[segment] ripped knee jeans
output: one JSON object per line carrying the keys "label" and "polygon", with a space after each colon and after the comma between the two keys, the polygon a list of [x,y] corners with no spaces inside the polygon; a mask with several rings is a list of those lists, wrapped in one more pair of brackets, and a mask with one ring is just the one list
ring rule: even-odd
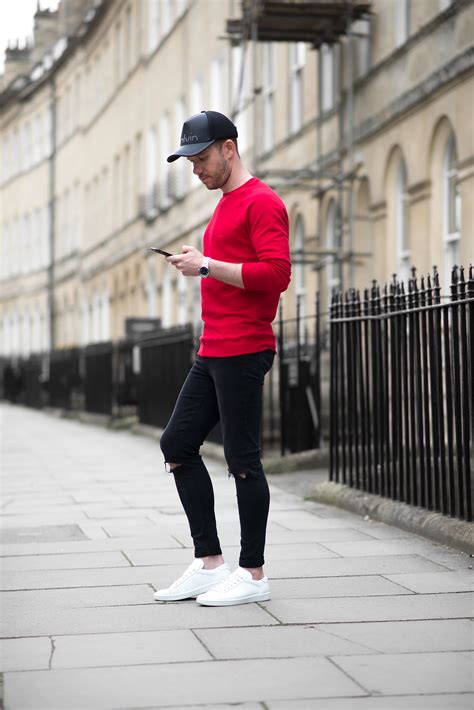
{"label": "ripped knee jeans", "polygon": [[241,531],[241,549],[239,564],[244,567],[258,567],[263,565],[265,538],[269,506],[269,490],[260,459],[260,436],[263,380],[273,363],[274,351],[268,350],[262,352],[222,358],[197,357],[179,395],[172,415],[160,441],[166,465],[172,470],[179,496],[188,519],[196,557],[221,554],[214,512],[214,497],[211,479],[200,454],[200,447],[217,422],[221,423],[224,448],[229,474],[235,481]]}

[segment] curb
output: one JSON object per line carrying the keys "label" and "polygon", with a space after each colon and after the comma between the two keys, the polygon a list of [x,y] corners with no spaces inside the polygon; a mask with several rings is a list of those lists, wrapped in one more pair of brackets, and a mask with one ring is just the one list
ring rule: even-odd
{"label": "curb", "polygon": [[271,474],[291,473],[293,472],[314,469],[329,469],[329,448],[309,450],[283,456],[273,456],[262,458],[262,464],[266,474]]}
{"label": "curb", "polygon": [[474,555],[474,527],[472,523],[451,518],[439,513],[420,508],[355,489],[348,486],[330,481],[326,481],[317,485],[309,499],[325,504],[336,506],[385,523],[396,526],[414,534],[420,535],[470,554]]}

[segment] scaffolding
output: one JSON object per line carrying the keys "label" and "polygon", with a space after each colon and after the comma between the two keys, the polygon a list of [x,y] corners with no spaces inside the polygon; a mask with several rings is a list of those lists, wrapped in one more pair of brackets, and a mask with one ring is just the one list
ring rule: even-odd
{"label": "scaffolding", "polygon": [[[301,190],[309,190],[318,201],[316,246],[314,250],[294,253],[294,263],[311,264],[315,270],[323,270],[329,262],[348,265],[348,286],[353,287],[355,258],[370,256],[367,252],[354,252],[353,219],[353,190],[361,165],[354,162],[354,125],[353,92],[354,75],[352,65],[354,55],[353,38],[362,34],[354,31],[353,22],[370,18],[372,2],[359,2],[355,0],[241,0],[242,14],[240,18],[227,20],[227,36],[233,46],[241,46],[243,56],[237,96],[234,102],[234,117],[240,105],[244,78],[245,57],[249,41],[253,44],[254,62],[253,102],[259,92],[255,76],[256,58],[256,46],[258,42],[307,42],[320,53],[318,64],[318,102],[316,124],[316,157],[310,167],[302,170],[282,169],[259,171],[255,137],[256,133],[256,111],[254,106],[254,137],[253,168],[255,173],[273,183],[275,187],[285,188],[296,187]],[[344,37],[347,43],[346,54],[351,64],[345,94],[342,79],[342,61],[341,66],[341,95],[338,105],[338,139],[336,170],[328,170],[322,163],[322,125],[324,121],[322,90],[321,47],[340,43]],[[327,248],[322,245],[322,200],[328,191],[337,191],[336,229],[338,248]]]}

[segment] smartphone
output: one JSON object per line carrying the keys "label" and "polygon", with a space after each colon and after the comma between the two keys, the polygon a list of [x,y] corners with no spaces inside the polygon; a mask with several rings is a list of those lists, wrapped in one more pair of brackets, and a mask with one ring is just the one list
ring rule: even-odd
{"label": "smartphone", "polygon": [[172,254],[168,252],[155,247],[150,247],[149,249],[154,252],[158,253],[166,257],[172,256]]}

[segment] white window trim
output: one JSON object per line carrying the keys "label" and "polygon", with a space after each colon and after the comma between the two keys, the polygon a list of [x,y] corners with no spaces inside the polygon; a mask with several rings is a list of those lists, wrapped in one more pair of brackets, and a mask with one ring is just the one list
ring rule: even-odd
{"label": "white window trim", "polygon": [[402,160],[398,168],[396,181],[395,210],[396,245],[397,255],[397,274],[400,280],[405,280],[410,277],[409,267],[411,256],[411,250],[407,247],[407,243],[409,244],[410,231],[409,218],[409,198],[407,188],[407,174],[405,164]]}
{"label": "white window trim", "polygon": [[409,34],[409,24],[410,4],[410,0],[395,0],[394,9],[395,16],[394,19],[395,47],[397,48],[403,45],[408,40]]}

